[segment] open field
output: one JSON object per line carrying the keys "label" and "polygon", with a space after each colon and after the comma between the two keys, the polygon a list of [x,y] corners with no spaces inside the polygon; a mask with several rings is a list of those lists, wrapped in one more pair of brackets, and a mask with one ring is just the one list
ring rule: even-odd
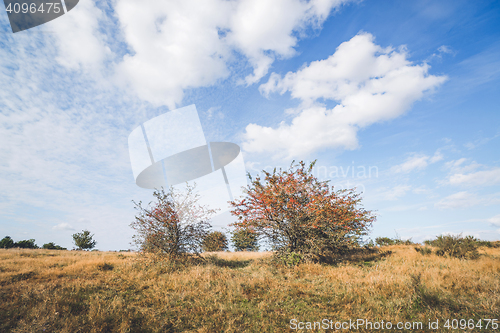
{"label": "open field", "polygon": [[[480,248],[481,256],[475,260],[462,260],[417,253],[412,245],[385,246],[381,251],[392,251],[391,255],[361,258],[333,266],[305,264],[290,268],[272,265],[269,253],[216,253],[204,264],[175,269],[165,263],[140,260],[135,253],[0,249],[0,332],[7,332],[281,332],[292,331],[290,321],[295,318],[300,322],[312,322],[327,319],[336,322],[364,319],[374,322],[389,321],[395,326],[397,322],[422,322],[425,329],[430,321],[439,320],[439,328],[431,332],[454,332],[443,327],[447,319],[483,320],[483,332],[492,332],[500,330],[485,329],[485,319],[500,319],[500,248]],[[424,331],[418,329],[392,330],[392,332],[413,332]],[[356,332],[376,331],[360,327]]]}

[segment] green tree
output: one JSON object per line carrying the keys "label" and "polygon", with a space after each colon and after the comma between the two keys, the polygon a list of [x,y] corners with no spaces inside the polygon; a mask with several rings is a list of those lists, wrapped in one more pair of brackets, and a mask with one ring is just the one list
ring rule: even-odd
{"label": "green tree", "polygon": [[84,230],[80,233],[76,233],[72,235],[74,243],[75,243],[79,250],[86,250],[94,248],[96,244],[96,241],[92,239],[94,235],[91,235],[90,231],[86,230]]}
{"label": "green tree", "polygon": [[35,243],[35,239],[30,239],[28,240],[23,240],[15,243],[14,246],[14,247],[23,248],[34,249],[38,249],[38,247]]}
{"label": "green tree", "polygon": [[212,252],[223,251],[228,249],[228,242],[227,238],[225,234],[219,231],[213,231],[208,234],[203,241],[202,246],[202,250],[205,252]]}
{"label": "green tree", "polygon": [[271,242],[276,250],[292,253],[308,254],[308,257],[319,259],[359,246],[360,237],[367,234],[367,230],[375,220],[375,216],[361,207],[361,199],[354,189],[335,191],[329,186],[327,181],[320,182],[312,173],[314,162],[306,169],[304,161],[296,165],[292,164],[288,170],[276,172],[276,168],[272,173],[263,170],[265,177],[264,182],[258,177],[254,180],[249,176],[251,182],[246,191],[246,196],[236,201],[231,202],[233,209],[231,213],[240,219],[232,225],[238,229],[251,227],[261,236]]}
{"label": "green tree", "polygon": [[257,233],[253,230],[248,228],[240,228],[232,232],[231,240],[234,247],[236,251],[259,251],[258,237]]}
{"label": "green tree", "polygon": [[10,236],[7,236],[0,240],[0,248],[10,248],[14,247],[14,242]]}

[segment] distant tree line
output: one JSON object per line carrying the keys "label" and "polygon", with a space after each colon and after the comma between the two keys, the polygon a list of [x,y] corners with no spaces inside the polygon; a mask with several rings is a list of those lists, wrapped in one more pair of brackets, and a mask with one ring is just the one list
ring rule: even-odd
{"label": "distant tree line", "polygon": [[[35,239],[23,240],[16,242],[9,236],[5,236],[0,242],[0,248],[8,249],[9,248],[39,249],[60,250],[67,250],[67,248],[62,247],[52,242],[47,243],[40,247],[35,243]],[[89,250],[95,247],[96,242],[93,238],[94,235],[87,230],[84,230],[80,233],[76,233],[72,235],[75,244],[79,250]]]}
{"label": "distant tree line", "polygon": [[[16,248],[35,249],[39,249],[40,247],[36,245],[35,240],[36,239],[23,240],[16,242],[14,242],[12,238],[9,236],[7,236],[0,240],[0,248],[8,249],[9,248]],[[67,249],[52,242],[50,242],[45,244],[41,247],[44,249],[65,250]]]}

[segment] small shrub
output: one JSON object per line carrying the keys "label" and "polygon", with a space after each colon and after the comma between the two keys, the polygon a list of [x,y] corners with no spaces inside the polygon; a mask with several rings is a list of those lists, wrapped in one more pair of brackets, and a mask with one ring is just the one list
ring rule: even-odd
{"label": "small shrub", "polygon": [[392,239],[388,237],[377,237],[375,241],[377,245],[381,246],[394,245],[395,243],[396,242]]}
{"label": "small shrub", "polygon": [[234,247],[236,251],[259,251],[258,237],[257,233],[253,229],[245,228],[239,228],[232,232],[231,240]]}
{"label": "small shrub", "polygon": [[445,236],[441,235],[431,242],[432,245],[439,248],[435,253],[440,256],[449,255],[449,256],[464,259],[476,259],[479,255],[477,249],[478,245],[477,240],[472,236],[466,236],[464,239],[461,234],[456,236],[448,235]]}
{"label": "small shrub", "polygon": [[377,245],[381,246],[398,245],[413,245],[416,244],[412,242],[411,239],[403,240],[398,238],[392,239],[388,237],[377,237],[375,241]]}
{"label": "small shrub", "polygon": [[67,249],[55,244],[56,243],[50,242],[45,244],[41,247],[44,249],[59,250],[67,250]]}
{"label": "small shrub", "polygon": [[223,251],[228,249],[228,243],[227,238],[225,234],[219,231],[213,231],[208,234],[204,239],[202,243],[202,250],[205,252],[212,252]]}
{"label": "small shrub", "polygon": [[108,271],[113,270],[114,266],[111,264],[105,263],[101,263],[103,264],[98,264],[98,266],[97,266],[99,270],[104,271]]}

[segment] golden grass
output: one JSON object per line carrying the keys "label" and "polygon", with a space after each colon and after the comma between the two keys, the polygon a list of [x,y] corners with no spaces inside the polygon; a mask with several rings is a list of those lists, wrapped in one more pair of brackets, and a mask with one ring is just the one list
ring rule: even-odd
{"label": "golden grass", "polygon": [[222,259],[227,260],[251,260],[263,258],[268,257],[272,255],[272,252],[251,252],[243,251],[241,252],[207,252],[202,254],[202,256],[206,257],[207,256],[214,255]]}
{"label": "golden grass", "polygon": [[[0,332],[62,332],[291,332],[290,319],[296,319],[302,322],[312,322],[330,319],[334,322],[361,319],[376,321],[407,322],[422,321],[425,328],[429,320],[439,319],[441,328],[432,332],[451,332],[442,326],[446,319],[500,319],[500,248],[481,248],[481,258],[469,261],[416,253],[413,246],[398,245],[382,248],[392,251],[391,255],[370,262],[367,258],[331,266],[316,264],[304,264],[294,268],[276,266],[270,263],[270,253],[238,252],[205,253],[209,263],[174,269],[169,263],[142,260],[134,253],[0,249]],[[373,330],[360,329],[356,332],[369,332]]]}

